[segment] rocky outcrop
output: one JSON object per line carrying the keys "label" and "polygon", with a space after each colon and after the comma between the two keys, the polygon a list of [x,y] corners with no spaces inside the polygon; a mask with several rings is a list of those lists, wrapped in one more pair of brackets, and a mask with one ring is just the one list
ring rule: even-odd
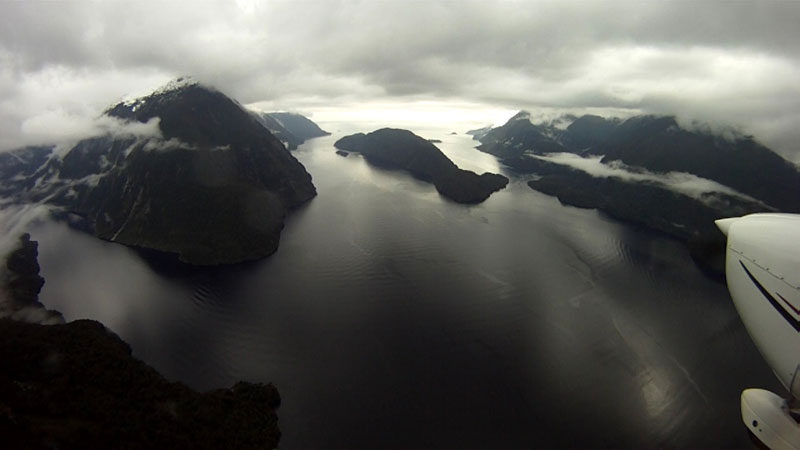
{"label": "rocky outcrop", "polygon": [[63,323],[63,318],[59,312],[46,309],[38,300],[38,296],[45,282],[44,278],[39,275],[40,267],[38,263],[38,243],[30,239],[30,235],[26,233],[20,236],[19,245],[7,255],[5,269],[2,273],[2,285],[0,285],[0,318],[5,317],[21,321],[39,323]]}
{"label": "rocky outcrop", "polygon": [[460,169],[433,144],[407,130],[384,128],[368,134],[359,133],[341,138],[334,144],[336,148],[347,151],[361,153],[367,161],[375,165],[388,168],[405,170],[418,179],[434,184],[440,194],[458,203],[475,204],[486,200],[492,193],[504,188],[509,180],[502,175],[487,173],[479,176],[473,172]]}
{"label": "rocky outcrop", "polygon": [[30,240],[30,234],[26,233],[20,236],[20,246],[9,254],[6,261],[6,268],[8,272],[7,291],[12,299],[16,302],[26,304],[32,303],[38,301],[38,296],[44,284],[45,280],[39,275],[40,267],[38,263],[38,242]]}

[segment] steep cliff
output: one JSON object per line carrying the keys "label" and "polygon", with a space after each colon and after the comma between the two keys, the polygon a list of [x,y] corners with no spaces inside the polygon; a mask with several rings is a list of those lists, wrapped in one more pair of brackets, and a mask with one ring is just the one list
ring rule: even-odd
{"label": "steep cliff", "polygon": [[9,157],[7,165],[0,161],[0,172],[13,182],[4,183],[4,190],[21,202],[48,202],[85,217],[97,236],[118,243],[175,254],[184,262],[201,265],[233,263],[261,258],[276,252],[286,213],[314,197],[316,190],[307,171],[266,128],[236,102],[215,89],[182,78],[145,97],[117,104],[107,110],[106,117],[119,130],[84,140],[65,150],[26,150],[33,169]]}

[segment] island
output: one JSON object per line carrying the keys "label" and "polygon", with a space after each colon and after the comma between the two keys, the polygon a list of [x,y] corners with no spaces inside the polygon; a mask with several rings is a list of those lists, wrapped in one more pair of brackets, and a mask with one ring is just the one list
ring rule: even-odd
{"label": "island", "polygon": [[406,171],[416,178],[433,184],[441,195],[457,203],[476,204],[483,202],[493,193],[502,189],[508,184],[508,178],[499,174],[487,173],[479,175],[474,172],[460,169],[432,143],[408,130],[384,128],[367,134],[359,133],[343,137],[334,144],[337,149],[359,153],[370,163],[381,167]]}

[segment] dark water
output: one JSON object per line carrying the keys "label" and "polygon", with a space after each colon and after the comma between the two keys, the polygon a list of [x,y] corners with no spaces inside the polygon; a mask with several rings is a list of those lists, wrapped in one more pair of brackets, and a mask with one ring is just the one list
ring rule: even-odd
{"label": "dark water", "polygon": [[[778,390],[776,381],[748,338],[723,285],[708,280],[694,266],[683,246],[669,239],[615,222],[593,211],[561,206],[555,199],[532,191],[519,179],[481,205],[469,208],[440,199],[434,188],[401,173],[371,168],[356,154],[344,159],[333,152],[335,136],[311,141],[295,153],[314,178],[320,195],[289,219],[277,254],[257,264],[167,278],[154,272],[129,250],[48,223],[34,230],[46,282],[42,302],[63,312],[68,319],[87,317],[101,320],[131,344],[135,354],[171,378],[201,389],[229,386],[236,380],[274,381],[284,398],[279,414],[284,447],[502,447],[729,448],[753,446],[739,418],[739,394],[744,387],[759,386]],[[471,149],[469,138],[431,132],[424,137],[443,139],[441,146],[462,168],[499,171],[495,159]]]}

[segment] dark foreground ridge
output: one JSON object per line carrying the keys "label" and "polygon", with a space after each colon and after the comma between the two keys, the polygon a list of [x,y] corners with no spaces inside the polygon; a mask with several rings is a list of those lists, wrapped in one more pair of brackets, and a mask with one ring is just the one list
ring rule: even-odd
{"label": "dark foreground ridge", "polygon": [[109,449],[167,448],[198,449],[238,448],[243,449],[268,449],[277,447],[280,436],[275,408],[280,405],[280,397],[274,385],[239,382],[229,389],[222,389],[200,394],[179,383],[167,381],[153,369],[132,356],[128,345],[98,322],[86,320],[48,325],[20,321],[42,320],[48,324],[63,321],[59,313],[48,311],[38,301],[38,293],[44,283],[40,276],[36,253],[37,243],[24,234],[21,247],[7,257],[8,282],[3,285],[4,307],[11,305],[0,317],[0,432],[3,449],[84,449],[88,448]]}
{"label": "dark foreground ridge", "polygon": [[419,179],[434,184],[440,194],[458,203],[475,204],[483,202],[494,192],[501,190],[507,185],[508,179],[502,175],[490,173],[479,175],[474,172],[460,169],[439,150],[435,145],[407,130],[385,128],[367,134],[359,133],[341,138],[333,145],[340,150],[361,153],[371,164],[392,169],[403,169]]}
{"label": "dark foreground ridge", "polygon": [[87,320],[55,325],[41,325],[0,319],[0,358],[3,362],[0,372],[0,432],[5,449],[70,448],[80,449],[93,448],[209,448],[267,449],[276,447],[280,436],[275,408],[281,403],[275,386],[240,382],[230,388],[200,394],[179,383],[169,382],[149,366],[131,356],[130,347],[98,322]]}

